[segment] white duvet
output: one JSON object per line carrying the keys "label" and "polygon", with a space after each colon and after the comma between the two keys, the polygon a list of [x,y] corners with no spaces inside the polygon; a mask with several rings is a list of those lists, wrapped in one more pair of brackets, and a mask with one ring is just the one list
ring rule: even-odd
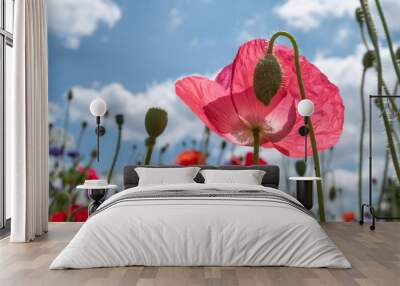
{"label": "white duvet", "polygon": [[213,188],[220,190],[262,190],[284,196],[292,201],[297,202],[294,198],[278,190],[254,185],[208,184],[178,184],[180,185],[145,186],[128,189],[111,197],[100,206],[102,210],[87,221],[72,240],[50,265],[50,269],[106,267],[135,265],[156,266],[280,266],[350,268],[350,264],[344,256],[327,235],[315,219],[291,205],[255,198],[196,198],[157,198],[116,202],[120,198],[134,192],[177,190],[201,190]]}

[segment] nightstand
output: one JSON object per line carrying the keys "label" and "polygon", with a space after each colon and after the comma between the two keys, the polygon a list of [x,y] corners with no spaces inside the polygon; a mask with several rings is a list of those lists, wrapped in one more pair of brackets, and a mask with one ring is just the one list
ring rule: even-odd
{"label": "nightstand", "polygon": [[302,203],[305,208],[309,210],[312,209],[313,205],[313,187],[314,181],[317,181],[322,179],[319,177],[290,177],[289,179],[293,181],[296,181],[296,197],[299,202]]}
{"label": "nightstand", "polygon": [[82,185],[78,185],[76,188],[80,190],[84,189],[85,190],[86,190],[91,201],[88,207],[88,212],[89,216],[96,211],[99,206],[103,203],[105,199],[106,194],[107,190],[118,189],[117,185],[96,186]]}

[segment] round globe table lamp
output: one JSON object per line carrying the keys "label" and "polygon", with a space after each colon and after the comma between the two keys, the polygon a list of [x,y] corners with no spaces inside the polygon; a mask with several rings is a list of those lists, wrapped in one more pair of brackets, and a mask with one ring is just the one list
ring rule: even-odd
{"label": "round globe table lamp", "polygon": [[97,161],[99,161],[100,153],[100,146],[99,137],[104,135],[106,131],[104,126],[100,125],[101,121],[100,117],[104,116],[107,110],[107,105],[106,103],[103,99],[99,98],[95,98],[90,104],[90,111],[92,115],[96,117],[96,127],[95,132],[97,136]]}
{"label": "round globe table lamp", "polygon": [[[297,200],[301,202],[308,210],[312,209],[313,205],[313,186],[314,182],[322,179],[318,177],[290,177],[289,179],[296,182],[296,194]],[[307,161],[307,137],[309,132],[308,125],[309,121],[309,117],[313,114],[314,110],[314,105],[312,101],[308,99],[304,99],[298,103],[297,108],[299,114],[304,117],[304,125],[299,128],[299,134],[305,138],[305,153],[304,158],[305,164]]]}

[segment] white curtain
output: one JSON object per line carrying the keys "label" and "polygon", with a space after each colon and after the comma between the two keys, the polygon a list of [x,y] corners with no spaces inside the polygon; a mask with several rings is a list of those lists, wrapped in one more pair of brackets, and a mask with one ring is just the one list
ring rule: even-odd
{"label": "white curtain", "polygon": [[7,169],[6,186],[11,188],[11,233],[10,242],[26,242],[30,241],[46,232],[48,228],[48,120],[48,63],[47,40],[47,25],[45,0],[15,0],[14,45],[13,93],[9,100],[9,109],[6,114],[7,129],[6,134],[6,163]]}

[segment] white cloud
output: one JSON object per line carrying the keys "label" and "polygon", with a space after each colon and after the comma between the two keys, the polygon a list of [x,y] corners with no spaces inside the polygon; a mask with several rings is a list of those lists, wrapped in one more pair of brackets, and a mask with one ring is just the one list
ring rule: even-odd
{"label": "white cloud", "polygon": [[[386,1],[381,1],[381,5],[383,8],[388,25],[392,31],[400,31],[400,27],[398,24],[399,15],[400,11],[400,1],[396,0],[384,0]],[[380,20],[379,23],[375,23],[380,27],[381,30]],[[378,15],[375,11],[374,16]]]}
{"label": "white cloud", "polygon": [[78,48],[82,38],[92,35],[102,23],[111,28],[120,20],[122,14],[120,7],[112,0],[47,0],[49,30],[56,35],[64,40],[64,44],[67,48],[74,49]]}
{"label": "white cloud", "polygon": [[55,104],[57,103],[49,102],[48,105],[48,119],[49,123],[55,123],[59,118],[60,120],[60,115],[62,114],[62,110],[59,105]]}
{"label": "white cloud", "polygon": [[[355,9],[360,6],[359,1],[351,0],[287,0],[282,4],[274,7],[274,12],[290,26],[292,27],[301,29],[305,31],[319,27],[323,20],[331,18],[354,17]],[[381,5],[384,11],[389,27],[393,30],[400,31],[400,27],[398,24],[398,15],[400,11],[400,1],[396,0],[387,0],[385,1],[381,1]],[[378,15],[374,1],[370,1],[372,14],[379,32],[382,32],[381,24]]]}
{"label": "white cloud", "polygon": [[174,86],[175,81],[171,80],[167,80],[160,83],[153,83],[144,92],[132,92],[125,88],[122,84],[117,82],[111,83],[102,87],[95,87],[73,86],[74,98],[71,104],[71,119],[75,121],[87,120],[90,124],[94,124],[93,119],[88,109],[90,103],[94,98],[99,97],[103,98],[107,103],[109,112],[109,116],[113,118],[115,114],[122,113],[125,117],[123,140],[134,140],[143,141],[146,137],[146,132],[144,126],[144,117],[149,107],[160,107],[164,109],[168,112],[168,123],[166,131],[160,136],[159,141],[161,145],[167,142],[179,144],[185,138],[189,137],[199,139],[203,129],[203,125],[200,121],[181,100],[175,93]]}
{"label": "white cloud", "polygon": [[169,11],[169,21],[168,25],[171,30],[173,30],[177,28],[181,25],[183,21],[182,20],[182,16],[180,10],[177,8],[171,8]]}
{"label": "white cloud", "polygon": [[284,4],[275,7],[274,12],[280,17],[286,21],[289,26],[306,30],[313,28],[318,27],[324,18],[337,18],[345,16],[353,16],[355,8],[359,6],[358,1],[340,0],[333,1],[331,0],[287,0]]}

